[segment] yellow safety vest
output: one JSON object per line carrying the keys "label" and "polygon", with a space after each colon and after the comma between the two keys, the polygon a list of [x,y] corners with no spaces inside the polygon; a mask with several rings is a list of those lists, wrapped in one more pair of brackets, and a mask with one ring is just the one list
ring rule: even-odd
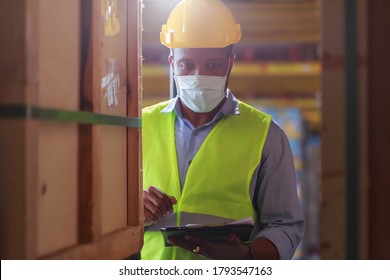
{"label": "yellow safety vest", "polygon": [[[262,151],[272,117],[242,102],[239,102],[239,115],[226,116],[218,122],[206,138],[190,165],[182,191],[180,186],[174,133],[176,112],[161,113],[161,110],[167,106],[168,101],[143,109],[143,130],[142,134],[143,154],[143,185],[145,190],[150,186],[158,187],[167,194],[175,197],[178,202],[174,207],[174,211],[178,214],[177,226],[180,224],[180,213],[184,212],[204,214],[236,220],[252,216],[254,219],[254,212],[249,192],[250,183],[253,174],[261,160]],[[141,259],[198,259],[202,257],[177,247],[165,247],[162,234],[156,232],[145,232],[144,239],[144,246],[141,253]]]}

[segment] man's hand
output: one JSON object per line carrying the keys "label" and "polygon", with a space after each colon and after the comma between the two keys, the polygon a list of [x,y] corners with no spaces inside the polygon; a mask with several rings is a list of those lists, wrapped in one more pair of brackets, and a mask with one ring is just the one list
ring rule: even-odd
{"label": "man's hand", "polygon": [[245,259],[250,256],[249,246],[241,242],[239,237],[235,234],[231,233],[228,238],[225,242],[212,242],[202,238],[192,235],[187,235],[183,238],[173,237],[169,238],[169,242],[174,245],[195,253],[200,254],[210,259],[215,259],[219,260],[228,259]]}
{"label": "man's hand", "polygon": [[145,190],[143,194],[144,204],[144,225],[147,226],[157,222],[159,220],[167,213],[173,213],[173,207],[177,202],[176,198],[167,195],[160,190],[152,186]]}

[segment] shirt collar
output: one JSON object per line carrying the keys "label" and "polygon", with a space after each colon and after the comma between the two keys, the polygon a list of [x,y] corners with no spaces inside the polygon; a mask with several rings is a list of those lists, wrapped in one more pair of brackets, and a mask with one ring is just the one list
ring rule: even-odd
{"label": "shirt collar", "polygon": [[[232,115],[238,115],[240,114],[239,110],[238,101],[229,89],[227,89],[227,99],[223,105],[217,113],[216,116],[221,115],[227,116]],[[182,112],[178,101],[179,97],[174,97],[162,111],[161,109],[161,113],[169,113],[173,111],[181,118],[183,118]]]}

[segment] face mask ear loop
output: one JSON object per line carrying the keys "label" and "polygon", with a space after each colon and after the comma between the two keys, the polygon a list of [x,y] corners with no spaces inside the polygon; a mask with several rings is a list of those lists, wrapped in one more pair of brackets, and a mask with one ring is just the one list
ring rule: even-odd
{"label": "face mask ear loop", "polygon": [[226,70],[225,76],[227,79],[227,74],[229,73],[230,63],[230,57],[235,54],[231,54],[229,55],[228,64],[228,68]]}
{"label": "face mask ear loop", "polygon": [[226,72],[224,77],[228,78],[227,77],[229,72],[230,64],[231,55],[229,55],[228,60],[228,64]]}
{"label": "face mask ear loop", "polygon": [[[230,56],[229,54],[228,60],[228,64],[226,72],[224,77],[227,79],[229,71],[230,65],[231,54]],[[227,89],[227,85],[225,85],[225,97],[226,95]]]}

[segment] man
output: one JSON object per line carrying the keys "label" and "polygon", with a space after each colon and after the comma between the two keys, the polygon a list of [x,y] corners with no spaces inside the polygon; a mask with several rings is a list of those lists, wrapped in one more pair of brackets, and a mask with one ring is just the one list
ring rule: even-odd
{"label": "man", "polygon": [[[271,117],[237,100],[227,88],[230,74],[234,63],[233,45],[239,41],[241,35],[240,28],[229,10],[220,0],[184,0],[175,7],[162,29],[161,36],[162,43],[172,49],[169,61],[173,71],[178,94],[177,98],[143,109],[143,157],[145,232],[144,245],[141,255],[142,259],[290,259],[303,235],[304,222],[296,191],[295,173],[289,143],[283,131],[272,121]],[[160,227],[201,223],[220,223],[243,219],[251,216],[255,224],[250,242],[242,242],[236,234],[231,234],[225,242],[213,242],[190,235],[183,238],[173,238],[168,241],[175,246],[165,247],[162,235],[159,231]]]}

